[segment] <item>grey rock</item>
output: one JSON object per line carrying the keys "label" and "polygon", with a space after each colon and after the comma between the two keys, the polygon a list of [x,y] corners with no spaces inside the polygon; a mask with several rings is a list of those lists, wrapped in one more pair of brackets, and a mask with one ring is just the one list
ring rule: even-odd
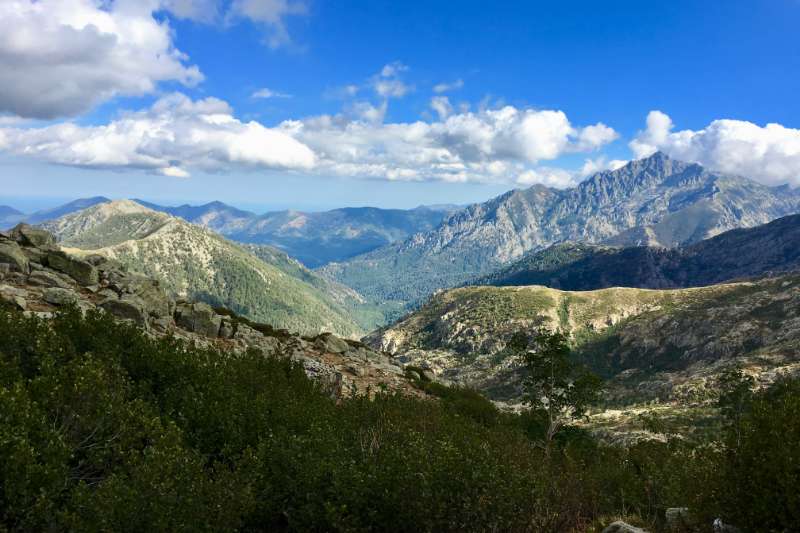
{"label": "grey rock", "polygon": [[222,317],[215,314],[213,310],[208,304],[198,302],[189,304],[179,304],[176,309],[175,320],[177,325],[193,332],[210,337],[216,337],[219,335]]}
{"label": "grey rock", "polygon": [[10,265],[11,270],[15,270],[24,273],[29,273],[29,258],[24,254],[22,249],[16,242],[3,240],[4,241],[0,241],[0,263],[4,263]]}
{"label": "grey rock", "polygon": [[350,345],[345,341],[329,333],[324,333],[317,337],[314,342],[314,346],[318,349],[326,352],[339,354],[347,352],[351,349]]}
{"label": "grey rock", "polygon": [[152,327],[156,330],[161,332],[165,332],[169,331],[172,326],[174,326],[174,320],[170,317],[161,317],[152,319],[150,323]]}
{"label": "grey rock", "polygon": [[98,291],[97,295],[102,297],[105,299],[117,299],[119,298],[119,294],[115,291],[109,288],[105,288]]}
{"label": "grey rock", "polygon": [[348,365],[347,368],[348,372],[349,372],[353,375],[359,377],[364,377],[367,373],[365,368],[361,366],[355,365]]}
{"label": "grey rock", "polygon": [[121,287],[123,292],[136,295],[143,301],[145,310],[149,315],[156,318],[161,317],[172,316],[174,308],[174,302],[168,297],[166,293],[161,287],[158,281],[140,276],[134,276],[122,282]]}
{"label": "grey rock", "polygon": [[38,248],[54,246],[56,243],[55,238],[52,234],[45,230],[33,227],[22,222],[12,229],[11,233],[11,237],[16,240],[21,244],[25,246],[29,246]]}
{"label": "grey rock", "polygon": [[73,291],[67,288],[51,287],[44,290],[42,296],[43,300],[54,305],[60,306],[77,304],[79,299],[78,295]]}
{"label": "grey rock", "polygon": [[27,299],[28,293],[25,289],[21,289],[7,285],[0,285],[0,299],[9,303],[23,310],[27,309]]}
{"label": "grey rock", "polygon": [[615,521],[604,529],[603,529],[602,533],[647,533],[647,531],[643,529],[632,526],[623,521]]}
{"label": "grey rock", "polygon": [[47,262],[47,256],[49,250],[45,249],[26,247],[22,247],[22,251],[32,264],[32,269],[35,262],[41,265]]}
{"label": "grey rock", "polygon": [[132,295],[126,295],[121,298],[110,298],[103,301],[99,306],[101,308],[118,318],[132,321],[138,325],[142,326],[146,326],[147,322],[147,317],[144,304],[140,298]]}
{"label": "grey rock", "polygon": [[98,272],[95,266],[85,261],[70,256],[62,251],[52,251],[47,254],[47,263],[52,268],[68,275],[84,286],[93,285],[97,284],[99,280]]}
{"label": "grey rock", "polygon": [[54,272],[46,270],[37,270],[32,272],[28,279],[28,284],[47,287],[59,287],[65,289],[70,288],[70,283],[62,276]]}
{"label": "grey rock", "polygon": [[234,337],[235,331],[235,326],[232,320],[228,318],[223,318],[221,322],[219,333],[219,337],[226,338],[230,338]]}

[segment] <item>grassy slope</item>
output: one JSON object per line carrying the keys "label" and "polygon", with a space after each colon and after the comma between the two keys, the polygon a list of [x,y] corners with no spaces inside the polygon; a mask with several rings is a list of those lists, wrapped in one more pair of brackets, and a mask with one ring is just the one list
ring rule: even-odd
{"label": "grassy slope", "polygon": [[[735,360],[768,379],[779,369],[795,372],[800,364],[800,274],[752,282],[720,285],[690,289],[662,290],[618,288],[581,292],[570,292],[541,287],[468,287],[439,293],[419,310],[393,325],[370,335],[368,342],[403,354],[423,349],[431,354],[444,354],[448,362],[461,376],[495,387],[497,380],[486,379],[503,371],[502,349],[512,334],[520,330],[530,331],[540,326],[568,331],[572,336],[576,355],[612,382],[612,396],[621,401],[635,401],[664,398],[700,401],[711,392],[707,390],[720,369]],[[506,388],[501,394],[513,396],[513,390]]]}
{"label": "grassy slope", "polygon": [[176,295],[201,299],[226,306],[250,318],[301,333],[315,333],[329,331],[346,336],[357,336],[362,329],[350,316],[347,305],[356,297],[355,293],[340,290],[297,264],[280,252],[268,253],[262,249],[261,259],[246,249],[211,232],[174,218],[147,210],[119,214],[79,213],[48,227],[57,231],[63,245],[75,248],[75,253],[100,253],[117,259],[129,268],[160,280]]}

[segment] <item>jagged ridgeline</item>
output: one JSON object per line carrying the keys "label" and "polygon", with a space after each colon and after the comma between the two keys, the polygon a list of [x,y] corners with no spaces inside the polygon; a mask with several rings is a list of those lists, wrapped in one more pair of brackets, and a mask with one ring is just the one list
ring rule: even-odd
{"label": "jagged ridgeline", "polygon": [[648,246],[622,247],[576,243],[558,244],[541,251],[530,253],[508,266],[476,282],[481,285],[511,286],[516,285],[541,285],[568,290],[590,290],[608,287],[673,288],[709,285],[730,280],[800,270],[800,215],[791,215],[754,228],[732,230],[692,245],[676,248],[668,248]]}
{"label": "jagged ridgeline", "polygon": [[800,193],[787,187],[771,188],[741,177],[711,172],[698,165],[672,160],[660,152],[646,159],[634,161],[617,170],[598,173],[572,189],[558,190],[538,185],[524,190],[514,190],[485,203],[474,205],[453,214],[436,229],[343,262],[323,267],[324,274],[351,287],[372,301],[390,301],[390,314],[421,301],[437,290],[460,285],[493,272],[520,258],[526,253],[567,241],[596,244],[677,246],[696,242],[734,228],[751,227],[800,211]]}
{"label": "jagged ridgeline", "polygon": [[46,223],[42,226],[55,234],[60,244],[76,255],[99,254],[118,261],[131,270],[157,279],[175,295],[227,307],[251,319],[294,331],[311,334],[327,331],[350,337],[356,336],[364,330],[359,323],[364,311],[359,297],[354,291],[318,276],[276,249],[256,246],[245,247],[227,240],[211,231],[166,214],[154,211],[132,201],[124,200],[99,204]]}

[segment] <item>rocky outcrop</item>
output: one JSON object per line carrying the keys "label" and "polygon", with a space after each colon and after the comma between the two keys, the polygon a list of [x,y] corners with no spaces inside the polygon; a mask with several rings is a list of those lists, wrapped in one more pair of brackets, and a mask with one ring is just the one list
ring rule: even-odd
{"label": "rocky outcrop", "polygon": [[55,246],[51,234],[21,224],[8,233],[0,233],[0,300],[25,311],[32,316],[47,318],[64,306],[73,306],[84,312],[95,311],[109,313],[118,319],[131,322],[153,336],[174,336],[197,344],[236,353],[255,349],[266,355],[289,357],[302,364],[308,375],[328,386],[334,396],[385,389],[417,395],[421,393],[405,379],[399,364],[355,341],[347,341],[328,333],[313,337],[305,337],[250,321],[202,302],[175,301],[158,281],[126,270],[120,263],[97,254],[76,258]]}
{"label": "rocky outcrop", "polygon": [[88,262],[71,256],[60,250],[55,250],[47,253],[46,258],[46,264],[55,270],[62,272],[68,275],[84,286],[88,286],[97,284],[99,280],[99,275],[95,266]]}

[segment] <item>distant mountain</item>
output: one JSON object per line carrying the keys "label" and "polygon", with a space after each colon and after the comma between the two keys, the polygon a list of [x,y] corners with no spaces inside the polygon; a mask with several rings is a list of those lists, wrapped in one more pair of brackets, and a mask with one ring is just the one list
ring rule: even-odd
{"label": "distant mountain", "polygon": [[[709,171],[698,165],[672,160],[661,152],[647,158],[631,162],[617,170],[600,172],[572,189],[559,190],[537,185],[524,190],[513,190],[487,202],[470,206],[451,215],[437,228],[343,262],[328,265],[321,270],[323,274],[355,289],[370,300],[392,302],[395,308],[413,305],[439,289],[456,286],[489,273],[520,258],[527,252],[539,250],[563,241],[633,245],[656,242],[671,246],[693,243],[737,227],[751,227],[800,211],[800,193],[787,188],[771,188],[744,178]],[[645,242],[641,235],[654,236]]]}
{"label": "distant mountain", "polygon": [[166,207],[138,200],[141,204],[155,210],[170,214],[211,229],[235,241],[254,244],[266,244],[280,248],[310,268],[318,267],[333,261],[341,261],[408,237],[413,234],[433,229],[453,210],[452,206],[423,206],[409,210],[369,208],[345,208],[322,212],[281,211],[259,215],[237,209],[220,202],[214,202],[199,206],[184,205],[176,207]]}
{"label": "distant mountain", "polygon": [[54,208],[46,209],[35,212],[24,219],[25,222],[33,225],[40,224],[46,221],[54,220],[68,214],[76,212],[98,204],[112,201],[106,197],[99,196],[75,200]]}
{"label": "distant mountain", "polygon": [[754,228],[732,230],[695,244],[680,248],[640,247],[621,247],[567,243],[555,245],[544,250],[526,255],[518,261],[480,280],[475,284],[502,286],[525,285],[541,285],[566,290],[590,290],[611,287],[669,288],[709,285],[731,280],[800,269],[800,215],[791,215]]}
{"label": "distant mountain", "polygon": [[0,205],[0,229],[9,228],[21,221],[25,216],[25,214],[10,206]]}
{"label": "distant mountain", "polygon": [[176,296],[222,305],[252,319],[306,334],[328,331],[345,336],[357,336],[362,330],[354,317],[359,298],[352,290],[321,278],[278,250],[259,247],[249,249],[225,239],[211,231],[189,223],[179,218],[151,210],[133,201],[125,200],[100,204],[41,225],[56,235],[61,245],[78,254],[98,253],[119,261],[131,270],[158,279]]}

